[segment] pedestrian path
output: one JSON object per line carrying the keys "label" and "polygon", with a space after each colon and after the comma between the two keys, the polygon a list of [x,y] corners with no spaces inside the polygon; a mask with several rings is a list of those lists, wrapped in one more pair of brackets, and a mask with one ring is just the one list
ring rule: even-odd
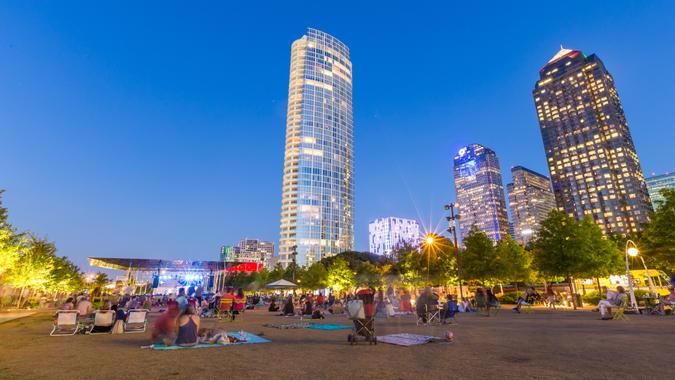
{"label": "pedestrian path", "polygon": [[29,316],[35,314],[35,312],[33,311],[12,311],[8,312],[0,312],[0,324],[13,320]]}

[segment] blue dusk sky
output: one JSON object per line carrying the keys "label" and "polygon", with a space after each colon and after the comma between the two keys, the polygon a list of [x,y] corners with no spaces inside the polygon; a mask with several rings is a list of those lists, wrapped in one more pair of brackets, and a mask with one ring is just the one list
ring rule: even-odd
{"label": "blue dusk sky", "polygon": [[334,35],[350,47],[354,80],[356,249],[368,250],[367,222],[381,216],[419,218],[425,226],[437,226],[443,218],[443,204],[453,199],[452,158],[461,146],[476,142],[491,148],[499,155],[505,185],[510,179],[510,167],[520,165],[548,174],[531,92],[541,67],[563,46],[599,55],[614,77],[645,174],[674,171],[675,112],[675,1],[487,2],[405,2],[399,6],[392,2],[193,2],[3,1],[0,7],[0,185],[13,224],[56,242],[60,252],[84,267],[87,256],[216,259],[220,246],[246,237],[278,241],[290,45],[311,26]]}

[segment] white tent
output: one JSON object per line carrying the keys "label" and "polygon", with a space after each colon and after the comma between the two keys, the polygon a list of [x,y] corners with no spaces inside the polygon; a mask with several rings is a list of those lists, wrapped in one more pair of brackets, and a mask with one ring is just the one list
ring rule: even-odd
{"label": "white tent", "polygon": [[265,284],[265,288],[270,289],[280,289],[297,288],[297,285],[289,281],[282,279],[281,280],[275,281],[266,285]]}

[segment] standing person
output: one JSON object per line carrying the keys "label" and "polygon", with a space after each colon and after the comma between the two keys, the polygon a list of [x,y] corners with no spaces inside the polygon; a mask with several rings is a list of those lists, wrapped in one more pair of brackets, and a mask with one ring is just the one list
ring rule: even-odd
{"label": "standing person", "polygon": [[245,308],[246,303],[246,299],[242,288],[238,288],[236,293],[234,296],[233,312],[232,319],[233,320],[235,319],[235,315],[238,314],[242,313]]}
{"label": "standing person", "polygon": [[316,303],[317,309],[319,308],[323,308],[324,306],[325,301],[325,297],[321,291],[317,297]]}
{"label": "standing person", "polygon": [[198,285],[195,290],[195,297],[197,300],[199,305],[200,303],[201,305],[203,298],[203,289],[201,285]]}
{"label": "standing person", "polygon": [[187,297],[185,292],[185,288],[181,287],[179,290],[178,297],[177,295],[176,301],[178,304],[180,312],[183,312],[186,308],[188,303],[187,302]]}
{"label": "standing person", "polygon": [[115,323],[111,332],[113,334],[120,334],[124,333],[124,322],[126,318],[126,314],[124,310],[120,305],[114,305],[110,308],[115,312]]}
{"label": "standing person", "polygon": [[329,293],[328,300],[328,306],[330,307],[334,305],[335,303],[335,297],[332,291]]}
{"label": "standing person", "polygon": [[499,302],[496,296],[495,296],[490,288],[486,289],[486,294],[485,296],[486,300],[487,316],[491,315],[490,314],[490,309],[493,308],[498,308],[499,306]]}
{"label": "standing person", "polygon": [[192,305],[188,305],[183,313],[179,317],[177,322],[178,326],[178,330],[175,342],[176,345],[183,346],[192,346],[198,344],[198,332],[200,325],[200,319]]}
{"label": "standing person", "polygon": [[410,292],[406,289],[401,297],[400,309],[399,309],[401,312],[410,313],[413,311],[411,303],[411,296]]}

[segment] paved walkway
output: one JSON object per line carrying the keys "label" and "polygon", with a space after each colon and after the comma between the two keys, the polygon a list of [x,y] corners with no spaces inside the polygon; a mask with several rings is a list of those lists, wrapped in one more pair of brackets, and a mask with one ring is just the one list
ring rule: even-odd
{"label": "paved walkway", "polygon": [[21,318],[35,314],[35,312],[33,311],[12,311],[10,312],[0,312],[0,324],[6,322],[16,319]]}

